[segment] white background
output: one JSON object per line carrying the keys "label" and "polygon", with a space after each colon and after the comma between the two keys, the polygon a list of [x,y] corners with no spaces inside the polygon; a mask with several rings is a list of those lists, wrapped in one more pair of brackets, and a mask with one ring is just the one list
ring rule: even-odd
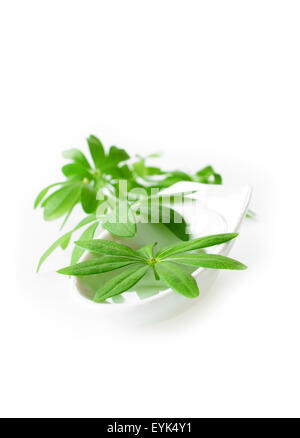
{"label": "white background", "polygon": [[[0,6],[1,76],[0,121],[1,179],[0,406],[0,416],[210,416],[299,416],[300,366],[299,220],[300,6],[299,1],[164,1],[87,1],[4,1]],[[59,223],[43,223],[41,211],[32,211],[33,200],[40,188],[58,179],[62,150],[72,147],[86,148],[85,139],[91,133],[98,135],[107,146],[114,144],[128,149],[131,154],[164,151],[164,166],[194,171],[210,163],[223,175],[225,183],[250,184],[255,189],[251,206],[258,214],[258,221],[245,223],[231,255],[249,265],[248,272],[223,272],[208,294],[189,311],[170,320],[138,328],[120,322],[117,317],[105,318],[98,306],[90,306],[75,298],[66,279],[54,274],[54,269],[64,265],[68,256],[58,252],[45,264],[40,275],[34,273],[39,255],[56,238]]]}

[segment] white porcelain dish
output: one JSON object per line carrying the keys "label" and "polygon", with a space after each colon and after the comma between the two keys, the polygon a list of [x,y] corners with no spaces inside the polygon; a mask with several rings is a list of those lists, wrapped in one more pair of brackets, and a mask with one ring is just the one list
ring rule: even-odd
{"label": "white porcelain dish", "polygon": [[[165,190],[161,193],[174,193],[184,191],[197,191],[188,197],[195,198],[196,205],[189,203],[182,208],[178,208],[179,212],[184,213],[185,218],[190,224],[193,237],[199,237],[210,234],[238,232],[246,214],[251,196],[251,190],[250,186],[232,187],[221,185],[211,185],[188,182],[180,182]],[[127,292],[114,301],[110,300],[111,304],[103,303],[95,303],[91,300],[96,288],[100,287],[103,277],[91,276],[82,278],[76,278],[73,283],[77,293],[93,306],[110,313],[131,309],[131,315],[139,316],[140,321],[151,319],[160,320],[171,316],[186,309],[198,299],[188,299],[169,289],[154,292],[150,289],[155,283],[149,279],[149,285],[146,281],[142,292],[138,292],[138,284],[133,291]],[[155,232],[155,240],[160,242],[162,247],[170,242],[163,242],[166,233],[160,229],[161,225],[139,224],[137,235],[132,239],[114,237],[108,231],[103,231],[97,237],[110,240],[115,240],[126,244],[134,248],[142,246],[153,241],[153,232]],[[193,272],[193,276],[196,280],[199,287],[200,295],[208,289],[214,281],[219,271],[209,269],[199,268]],[[233,241],[214,247],[208,248],[208,252],[224,255],[228,254],[234,242]],[[87,251],[80,260],[85,261],[92,256]]]}

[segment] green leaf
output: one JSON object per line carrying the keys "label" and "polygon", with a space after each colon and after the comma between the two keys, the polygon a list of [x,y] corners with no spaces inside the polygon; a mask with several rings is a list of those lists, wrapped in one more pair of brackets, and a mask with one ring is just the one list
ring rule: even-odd
{"label": "green leaf", "polygon": [[167,207],[163,206],[162,211],[162,216],[164,211],[165,215],[169,209],[170,221],[171,222],[167,223],[162,222],[164,226],[168,228],[168,230],[172,232],[176,237],[183,241],[188,241],[189,239],[189,235],[187,231],[187,224],[184,218],[179,213],[172,209]]}
{"label": "green leaf", "polygon": [[101,168],[104,164],[105,160],[105,153],[104,148],[101,142],[98,138],[93,135],[90,135],[87,140],[90,152],[94,162],[96,168],[101,169]]}
{"label": "green leaf", "polygon": [[214,170],[213,170],[212,166],[207,166],[205,167],[197,172],[196,171],[196,175],[200,178],[207,179],[214,174]]}
{"label": "green leaf", "polygon": [[172,289],[188,298],[196,298],[199,294],[199,290],[196,282],[192,275],[188,273],[178,265],[166,262],[156,263],[156,269],[159,275],[160,279],[164,281],[164,283]]}
{"label": "green leaf", "polygon": [[147,172],[145,164],[144,159],[141,160],[136,162],[132,164],[132,167],[135,172],[139,177],[144,178],[147,174]]}
{"label": "green leaf", "polygon": [[163,170],[157,167],[149,166],[147,166],[147,175],[150,176],[159,175],[163,175],[166,173]]}
{"label": "green leaf", "polygon": [[81,202],[83,210],[87,213],[94,213],[97,207],[97,201],[96,197],[97,193],[96,191],[91,185],[87,184],[83,184],[83,186],[81,192]]}
{"label": "green leaf", "polygon": [[146,273],[149,268],[149,265],[134,264],[126,268],[125,270],[108,281],[96,292],[94,299],[95,302],[100,302],[105,300],[116,295],[118,295],[134,286]]}
{"label": "green leaf", "polygon": [[88,250],[94,253],[124,257],[129,257],[134,259],[138,259],[140,262],[144,258],[136,251],[125,245],[121,244],[117,242],[111,241],[104,239],[95,239],[93,240],[80,240],[75,242],[76,245],[80,247]]}
{"label": "green leaf", "polygon": [[73,204],[68,211],[66,215],[60,228],[60,230],[62,230],[71,214],[75,206],[79,200],[79,196],[76,198],[74,198]]}
{"label": "green leaf", "polygon": [[137,174],[136,175],[143,179],[151,181],[150,176],[164,175],[166,173],[159,168],[160,167],[146,166],[144,157],[140,159],[140,160],[132,164],[133,171]]}
{"label": "green leaf", "polygon": [[65,183],[54,183],[41,190],[39,194],[37,196],[34,203],[34,209],[37,208],[37,207],[44,198],[50,189],[55,186],[59,185],[63,185]]}
{"label": "green leaf", "polygon": [[192,180],[191,176],[184,172],[178,171],[174,171],[168,173],[165,178],[160,181],[158,181],[155,183],[157,187],[161,189],[169,187],[174,184],[183,181],[192,181]]}
{"label": "green leaf", "polygon": [[248,267],[238,261],[221,255],[209,254],[182,254],[180,255],[173,255],[168,258],[163,260],[162,263],[167,262],[172,262],[199,267],[209,268],[214,269],[220,269],[243,270]]}
{"label": "green leaf", "polygon": [[118,223],[104,222],[106,223],[102,223],[102,227],[112,234],[113,235],[120,237],[133,237],[136,233],[136,224],[132,223]]}
{"label": "green leaf", "polygon": [[130,207],[128,204],[123,203],[124,211],[120,209],[120,204],[121,203],[117,202],[115,207],[112,212],[108,214],[104,221],[102,221],[102,227],[108,231],[112,234],[116,236],[123,237],[133,237],[136,233],[136,225],[134,217]]}
{"label": "green leaf", "polygon": [[197,172],[195,176],[197,181],[201,183],[210,184],[222,184],[222,178],[220,174],[215,173],[215,172],[212,166],[206,166],[206,167]]}
{"label": "green leaf", "polygon": [[60,246],[64,249],[65,249],[69,242],[72,234],[72,232],[69,232],[60,237],[44,252],[39,261],[37,269],[37,273],[39,271],[41,266],[44,262],[55,249]]}
{"label": "green leaf", "polygon": [[144,246],[137,251],[139,253],[143,256],[147,258],[148,259],[150,259],[154,257],[154,248],[157,244],[157,242],[155,242]]}
{"label": "green leaf", "polygon": [[62,154],[64,158],[69,159],[87,168],[91,168],[91,167],[88,161],[85,156],[79,149],[78,149],[75,148],[64,151]]}
{"label": "green leaf", "polygon": [[66,237],[60,242],[60,246],[62,250],[65,250],[68,246],[70,242],[72,236],[72,232],[67,232],[64,236]]}
{"label": "green leaf", "polygon": [[255,219],[256,217],[256,213],[253,211],[249,209],[248,210],[246,216],[247,218],[251,219]]}
{"label": "green leaf", "polygon": [[163,248],[159,251],[156,257],[160,259],[163,259],[171,255],[175,254],[189,251],[208,247],[221,244],[229,241],[233,239],[238,236],[238,233],[226,233],[222,234],[219,234],[207,236],[191,240],[185,243],[181,243]]}
{"label": "green leaf", "polygon": [[190,181],[192,180],[191,176],[187,174],[188,173],[182,171],[176,170],[177,171],[170,172],[169,175],[174,178],[180,178],[178,179],[186,181]]}
{"label": "green leaf", "polygon": [[[122,179],[131,180],[133,179],[133,175],[131,170],[127,164],[125,164],[120,167],[117,168],[117,170],[119,173],[119,178]],[[113,169],[111,173],[113,177]]]}
{"label": "green leaf", "polygon": [[79,222],[72,231],[73,232],[74,232],[80,228],[92,222],[97,220],[97,218],[95,214],[91,214],[86,217]]}
{"label": "green leaf", "polygon": [[130,157],[126,151],[115,146],[111,146],[109,151],[108,158],[112,160],[112,161],[119,162],[117,163],[122,162],[128,160]]}
{"label": "green leaf", "polygon": [[70,241],[72,234],[80,228],[86,225],[91,222],[96,220],[96,216],[94,215],[90,215],[85,218],[79,222],[74,229],[66,233],[60,237],[44,252],[39,261],[37,272],[38,272],[41,266],[44,262],[55,249],[60,246],[64,250],[68,245]]}
{"label": "green leaf", "polygon": [[152,153],[146,156],[148,157],[145,158],[160,158],[162,156],[162,152],[154,152],[156,153]]}
{"label": "green leaf", "polygon": [[113,256],[106,256],[106,255],[99,258],[90,260],[75,264],[57,271],[58,273],[66,275],[81,276],[100,274],[106,272],[112,271],[131,264],[137,264],[136,260],[130,259],[125,257]]}
{"label": "green leaf", "polygon": [[82,179],[87,178],[91,181],[92,177],[90,173],[87,168],[80,164],[76,163],[70,163],[68,164],[67,164],[62,167],[62,171],[63,173],[67,178],[76,176],[78,179]]}
{"label": "green leaf", "polygon": [[222,183],[222,176],[220,174],[214,173],[214,184],[216,184],[221,185]]}
{"label": "green leaf", "polygon": [[[149,222],[152,222],[152,213],[153,209],[157,210],[157,216],[158,222],[162,224],[178,238],[184,241],[189,241],[188,227],[186,222],[182,215],[173,209],[169,207],[162,204],[164,202],[164,198],[149,197],[146,201],[148,202],[148,206],[144,206],[145,203],[143,199],[140,203],[141,207],[139,210],[141,215],[147,217]],[[138,203],[135,205],[139,205]]]}
{"label": "green leaf", "polygon": [[120,149],[115,146],[111,146],[109,150],[108,156],[106,158],[105,164],[102,168],[102,170],[106,172],[118,165],[120,162],[128,160],[130,158],[126,151],[124,149]]}
{"label": "green leaf", "polygon": [[[72,234],[78,230],[79,229],[92,222],[96,221],[97,219],[95,214],[92,214],[86,217],[77,224],[71,231]],[[92,225],[98,226],[99,225],[99,221]],[[93,237],[92,235],[91,237]]]}
{"label": "green leaf", "polygon": [[74,201],[78,198],[81,190],[81,183],[77,183],[73,185],[67,185],[58,190],[49,196],[44,203],[44,220],[52,220],[57,218],[61,216],[67,212],[73,205]]}
{"label": "green leaf", "polygon": [[[93,239],[94,235],[99,224],[100,223],[96,222],[91,225],[83,232],[78,241],[85,240]],[[71,265],[72,265],[78,262],[85,250],[85,249],[78,247],[80,246],[75,245],[75,246],[72,253],[71,260]]]}

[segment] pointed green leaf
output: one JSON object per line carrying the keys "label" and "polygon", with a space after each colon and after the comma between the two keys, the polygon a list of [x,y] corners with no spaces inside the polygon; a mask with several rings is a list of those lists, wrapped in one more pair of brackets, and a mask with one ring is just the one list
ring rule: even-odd
{"label": "pointed green leaf", "polygon": [[74,232],[84,226],[92,222],[97,220],[97,218],[95,214],[92,214],[87,216],[83,219],[76,225],[72,231],[73,232]]}
{"label": "pointed green leaf", "polygon": [[123,149],[119,148],[115,146],[111,146],[109,150],[108,158],[117,163],[125,161],[129,159],[130,157],[127,152]]}
{"label": "pointed green leaf", "polygon": [[95,302],[100,302],[126,291],[132,287],[145,275],[149,268],[149,265],[134,264],[126,268],[125,270],[108,281],[96,292],[94,299]]}
{"label": "pointed green leaf", "polygon": [[60,230],[62,230],[71,214],[75,206],[79,200],[79,196],[76,198],[74,198],[73,204],[70,208],[66,215],[60,228]]}
{"label": "pointed green leaf", "polygon": [[158,273],[161,280],[168,286],[172,289],[188,298],[196,298],[199,294],[199,290],[196,282],[192,275],[188,273],[178,265],[166,262],[156,263],[156,269]]}
{"label": "pointed green leaf", "polygon": [[170,172],[170,175],[171,177],[180,178],[180,180],[189,181],[191,181],[191,176],[189,175],[185,172],[178,170]]}
{"label": "pointed green leaf", "polygon": [[122,237],[133,237],[136,233],[136,224],[134,223],[120,223],[104,222],[106,223],[102,223],[102,227],[108,231],[115,236]]}
{"label": "pointed green leaf", "polygon": [[174,255],[167,258],[162,261],[162,263],[167,262],[172,262],[199,267],[209,268],[214,269],[221,269],[244,270],[248,267],[238,261],[231,258],[220,255],[201,253],[203,254],[184,254]]}
{"label": "pointed green leaf", "polygon": [[179,213],[172,209],[165,206],[163,206],[161,210],[161,217],[163,217],[163,215],[167,213],[170,217],[170,222],[162,222],[164,226],[168,228],[176,237],[183,241],[188,241],[189,239],[188,229],[187,224],[184,218]]}
{"label": "pointed green leaf", "polygon": [[[120,179],[124,179],[129,180],[133,179],[133,175],[131,170],[127,164],[125,164],[115,169],[119,172],[119,174],[118,178]],[[113,172],[113,168],[111,173],[112,175],[113,176],[114,176]]]}
{"label": "pointed green leaf", "polygon": [[96,200],[97,193],[96,191],[91,185],[87,184],[83,184],[83,186],[81,192],[81,202],[83,210],[87,213],[94,213],[97,207],[97,198]]}
{"label": "pointed green leaf", "polygon": [[[78,241],[83,240],[88,240],[93,239],[96,230],[99,224],[100,223],[96,222],[91,225],[83,232]],[[78,247],[80,246],[75,245],[72,253],[71,260],[71,265],[72,265],[78,262],[85,250],[85,249]]]}
{"label": "pointed green leaf", "polygon": [[80,164],[76,163],[70,163],[68,164],[67,164],[62,167],[62,171],[63,173],[67,178],[76,176],[78,179],[82,179],[86,178],[91,181],[92,177],[90,173],[87,168]]}
{"label": "pointed green leaf", "polygon": [[90,152],[94,162],[96,168],[100,169],[103,167],[105,160],[105,153],[104,148],[101,142],[98,138],[93,135],[90,135],[87,140]]}
{"label": "pointed green leaf", "polygon": [[156,257],[162,259],[163,259],[171,255],[189,251],[208,247],[221,244],[229,241],[236,237],[237,237],[238,233],[226,233],[222,234],[219,234],[207,236],[196,239],[191,240],[185,243],[185,242],[163,248],[157,253]]}
{"label": "pointed green leaf", "polygon": [[145,161],[144,159],[140,159],[142,160],[136,162],[132,164],[132,167],[134,171],[139,177],[144,178],[146,177],[148,173],[147,172],[147,168],[145,165]]}
{"label": "pointed green leaf", "polygon": [[37,197],[36,198],[34,204],[34,208],[38,208],[37,207],[44,198],[50,189],[55,186],[59,185],[63,185],[65,183],[54,183],[41,190]]}
{"label": "pointed green leaf", "polygon": [[72,206],[74,202],[78,197],[80,193],[81,189],[81,183],[77,183],[73,185],[67,185],[58,190],[52,194],[46,199],[44,209],[44,220],[52,220],[57,218],[61,216],[67,212]]}
{"label": "pointed green leaf", "polygon": [[87,168],[91,168],[91,167],[88,161],[85,156],[79,149],[78,149],[75,148],[64,151],[62,154],[64,158],[69,159]]}
{"label": "pointed green leaf", "polygon": [[70,242],[72,236],[72,232],[67,232],[64,236],[65,238],[60,242],[60,246],[62,250],[65,250],[68,246]]}
{"label": "pointed green leaf", "polygon": [[175,223],[170,222],[169,224],[167,223],[162,224],[167,228],[179,239],[183,241],[189,241],[189,235],[186,231],[187,227],[187,225],[185,221],[181,223]]}
{"label": "pointed green leaf", "polygon": [[[82,227],[96,220],[96,216],[94,215],[89,215],[79,222],[71,231],[72,234]],[[97,223],[91,224],[97,228],[98,224],[99,226],[99,221],[95,222]],[[91,238],[94,236],[88,236],[85,238]],[[64,246],[60,246],[63,248],[61,249],[66,249],[62,247]],[[71,236],[70,237],[71,239]]]}
{"label": "pointed green leaf", "polygon": [[147,171],[147,175],[150,176],[159,175],[163,175],[166,173],[163,170],[157,167],[152,166],[148,166],[146,167]]}
{"label": "pointed green leaf", "polygon": [[160,158],[162,156],[162,152],[154,152],[156,153],[152,153],[146,156],[148,157],[145,158]]}
{"label": "pointed green leaf", "polygon": [[[173,209],[163,204],[165,198],[150,197],[135,204],[135,206],[141,205],[138,210],[142,216],[148,218],[149,223],[153,223],[153,217],[152,212],[155,211],[155,220],[162,224],[177,237],[181,240],[188,241],[189,239],[188,227],[186,222],[182,215]],[[148,206],[144,205],[148,201]],[[170,201],[169,197],[166,201]],[[150,201],[151,203],[151,209],[150,206]]]}
{"label": "pointed green leaf", "polygon": [[130,158],[126,151],[124,149],[120,149],[115,146],[111,146],[109,150],[108,156],[106,158],[105,164],[102,168],[102,170],[106,172],[118,165],[119,163],[127,160]]}
{"label": "pointed green leaf", "polygon": [[55,249],[60,246],[64,249],[65,249],[68,244],[69,243],[72,232],[69,232],[65,234],[57,239],[43,254],[40,259],[38,264],[37,271],[38,272],[41,266],[44,262]]}
{"label": "pointed green leaf", "polygon": [[208,180],[210,176],[212,176],[214,173],[213,167],[211,166],[207,166],[197,172],[196,174],[199,178],[200,180],[202,177],[203,181],[204,181]]}
{"label": "pointed green leaf", "polygon": [[222,183],[222,176],[220,174],[214,173],[214,184],[216,184],[221,185]]}
{"label": "pointed green leaf", "polygon": [[125,257],[113,256],[105,256],[75,264],[57,271],[59,274],[78,276],[93,275],[111,271],[132,264],[136,264],[136,260],[130,259]]}
{"label": "pointed green leaf", "polygon": [[117,242],[111,241],[104,239],[96,239],[92,240],[80,240],[75,242],[76,245],[80,247],[88,250],[94,253],[101,254],[128,257],[135,259],[142,260],[142,256],[136,251],[125,245],[121,244]]}
{"label": "pointed green leaf", "polygon": [[154,257],[153,252],[154,252],[154,248],[157,244],[157,242],[155,242],[144,246],[138,250],[138,254],[139,253],[143,256],[144,256],[148,259],[150,259]]}
{"label": "pointed green leaf", "polygon": [[164,179],[158,182],[158,187],[162,188],[166,188],[178,182],[185,181],[192,181],[192,178],[187,173],[179,171],[172,171],[174,172],[169,172]]}
{"label": "pointed green leaf", "polygon": [[121,207],[119,202],[118,202],[113,210],[105,219],[102,223],[102,227],[108,231],[112,234],[116,236],[123,237],[133,237],[136,233],[136,225],[135,220],[133,214],[129,205],[124,202]]}
{"label": "pointed green leaf", "polygon": [[256,213],[253,211],[249,209],[248,210],[246,216],[247,218],[251,219],[255,219],[256,217]]}
{"label": "pointed green leaf", "polygon": [[66,233],[60,237],[44,252],[39,261],[37,272],[38,272],[41,266],[48,257],[56,248],[60,246],[64,250],[68,245],[70,241],[72,234],[80,228],[86,225],[91,222],[96,220],[96,216],[94,215],[90,215],[85,218],[78,223],[74,229]]}
{"label": "pointed green leaf", "polygon": [[206,166],[206,167],[202,169],[196,173],[195,178],[198,182],[208,184],[222,184],[222,178],[220,174],[215,173],[215,172],[212,166]]}

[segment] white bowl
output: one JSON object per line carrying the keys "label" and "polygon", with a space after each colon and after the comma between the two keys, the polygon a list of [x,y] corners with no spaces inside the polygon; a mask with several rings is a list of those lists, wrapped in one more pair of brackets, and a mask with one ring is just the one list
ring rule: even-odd
{"label": "white bowl", "polygon": [[[180,182],[161,192],[165,194],[197,190],[194,194],[189,196],[197,201],[197,215],[193,204],[185,205],[184,209],[178,208],[178,212],[185,213],[186,220],[190,223],[193,234],[193,238],[211,234],[238,232],[247,211],[251,196],[251,190],[250,186],[232,187],[221,185],[212,185],[189,182]],[[164,290],[151,296],[141,299],[141,295],[133,291],[122,294],[122,301],[118,300],[114,301],[109,300],[110,303],[96,303],[91,300],[92,294],[91,286],[86,283],[86,278],[75,278],[73,283],[77,293],[93,306],[97,306],[103,312],[127,314],[130,318],[141,322],[165,319],[185,310],[200,298],[188,299],[170,289]],[[150,224],[139,224],[137,235],[133,238],[117,238],[106,231],[102,231],[98,238],[113,240],[124,243],[135,248],[154,241],[149,233],[152,229],[145,227],[154,227]],[[196,280],[201,294],[209,288],[216,278],[218,270],[199,268],[191,274]],[[234,240],[224,244],[208,248],[208,252],[227,256],[234,242]],[[87,252],[82,256],[81,261],[87,260],[91,255]]]}

